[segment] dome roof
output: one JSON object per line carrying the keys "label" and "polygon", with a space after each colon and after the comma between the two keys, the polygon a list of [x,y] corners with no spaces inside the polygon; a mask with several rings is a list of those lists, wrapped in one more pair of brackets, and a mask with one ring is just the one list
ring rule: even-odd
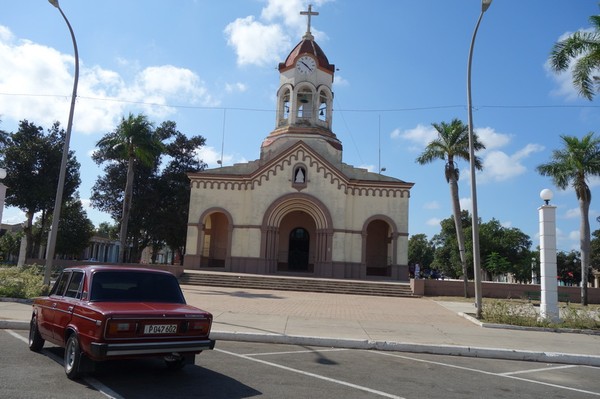
{"label": "dome roof", "polygon": [[295,61],[300,55],[307,54],[314,56],[317,59],[319,67],[329,71],[333,74],[335,70],[335,66],[329,62],[324,52],[313,39],[312,35],[305,35],[300,43],[297,44],[287,57],[285,61],[279,64],[278,69],[281,72],[294,66]]}

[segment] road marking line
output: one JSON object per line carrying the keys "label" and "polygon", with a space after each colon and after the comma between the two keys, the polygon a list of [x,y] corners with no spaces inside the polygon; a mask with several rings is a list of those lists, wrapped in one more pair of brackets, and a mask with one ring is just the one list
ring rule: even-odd
{"label": "road marking line", "polygon": [[333,349],[313,350],[309,350],[289,351],[273,352],[255,353],[245,354],[245,356],[261,356],[282,355],[291,354],[312,353],[333,352],[346,351],[350,349],[339,348],[337,349]]}
{"label": "road marking line", "polygon": [[[89,385],[105,396],[110,399],[124,399],[124,398],[97,380],[89,376],[85,376],[81,379]],[[44,354],[52,360],[62,365],[63,361],[60,357],[51,352],[45,350]],[[14,330],[5,329],[9,334],[27,344],[28,344],[28,339],[13,331]]]}
{"label": "road marking line", "polygon": [[9,333],[12,336],[18,339],[27,344],[28,344],[28,339],[27,339],[19,334],[15,332],[14,331],[9,329],[5,329],[5,331]]}
{"label": "road marking line", "polygon": [[296,369],[270,362],[263,360],[254,358],[250,356],[238,354],[220,349],[215,349],[213,350],[236,357],[263,364],[273,367],[307,376],[345,386],[388,398],[397,399],[405,399],[405,398],[395,395],[354,384],[320,375]]}
{"label": "road marking line", "polygon": [[390,353],[375,351],[369,351],[369,353],[373,353],[381,355],[401,358],[413,361],[439,365],[473,372],[506,378],[513,379],[536,384],[572,391],[577,392],[584,393],[596,396],[600,396],[600,392],[595,392],[549,383],[528,379],[510,375],[506,375],[502,373],[496,373],[460,366],[439,362],[427,360],[406,356],[398,355]]}
{"label": "road marking line", "polygon": [[521,374],[532,373],[542,371],[556,370],[561,369],[572,368],[579,367],[576,365],[563,365],[565,366],[560,366],[541,368],[538,369],[524,370],[512,372],[500,373],[497,375],[504,375],[508,376],[517,374]]}

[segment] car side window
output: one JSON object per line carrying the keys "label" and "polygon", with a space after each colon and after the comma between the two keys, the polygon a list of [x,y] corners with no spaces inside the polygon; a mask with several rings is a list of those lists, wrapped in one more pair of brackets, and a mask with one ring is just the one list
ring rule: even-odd
{"label": "car side window", "polygon": [[63,296],[63,295],[71,274],[70,272],[63,272],[55,284],[50,294],[50,295],[54,295]]}
{"label": "car side window", "polygon": [[65,296],[80,299],[81,297],[81,287],[83,279],[84,273],[82,272],[73,272],[66,291]]}

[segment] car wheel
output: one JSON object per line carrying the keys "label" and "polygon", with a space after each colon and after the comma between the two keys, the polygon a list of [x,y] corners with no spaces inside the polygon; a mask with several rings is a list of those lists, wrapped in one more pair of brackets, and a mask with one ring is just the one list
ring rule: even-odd
{"label": "car wheel", "polygon": [[76,379],[80,377],[80,373],[79,368],[81,361],[82,355],[77,335],[78,334],[72,333],[68,339],[65,347],[64,358],[64,368],[66,374],[69,379]]}
{"label": "car wheel", "polygon": [[39,352],[43,348],[45,340],[41,336],[38,329],[37,322],[37,318],[34,316],[31,321],[30,324],[28,344],[30,350],[35,352]]}

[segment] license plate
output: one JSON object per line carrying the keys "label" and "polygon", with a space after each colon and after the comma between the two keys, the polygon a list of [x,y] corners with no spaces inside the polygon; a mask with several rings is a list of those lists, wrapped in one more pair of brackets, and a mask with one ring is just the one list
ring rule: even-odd
{"label": "license plate", "polygon": [[157,334],[176,333],[177,331],[177,326],[176,324],[174,325],[146,325],[144,328],[144,333],[147,334]]}

